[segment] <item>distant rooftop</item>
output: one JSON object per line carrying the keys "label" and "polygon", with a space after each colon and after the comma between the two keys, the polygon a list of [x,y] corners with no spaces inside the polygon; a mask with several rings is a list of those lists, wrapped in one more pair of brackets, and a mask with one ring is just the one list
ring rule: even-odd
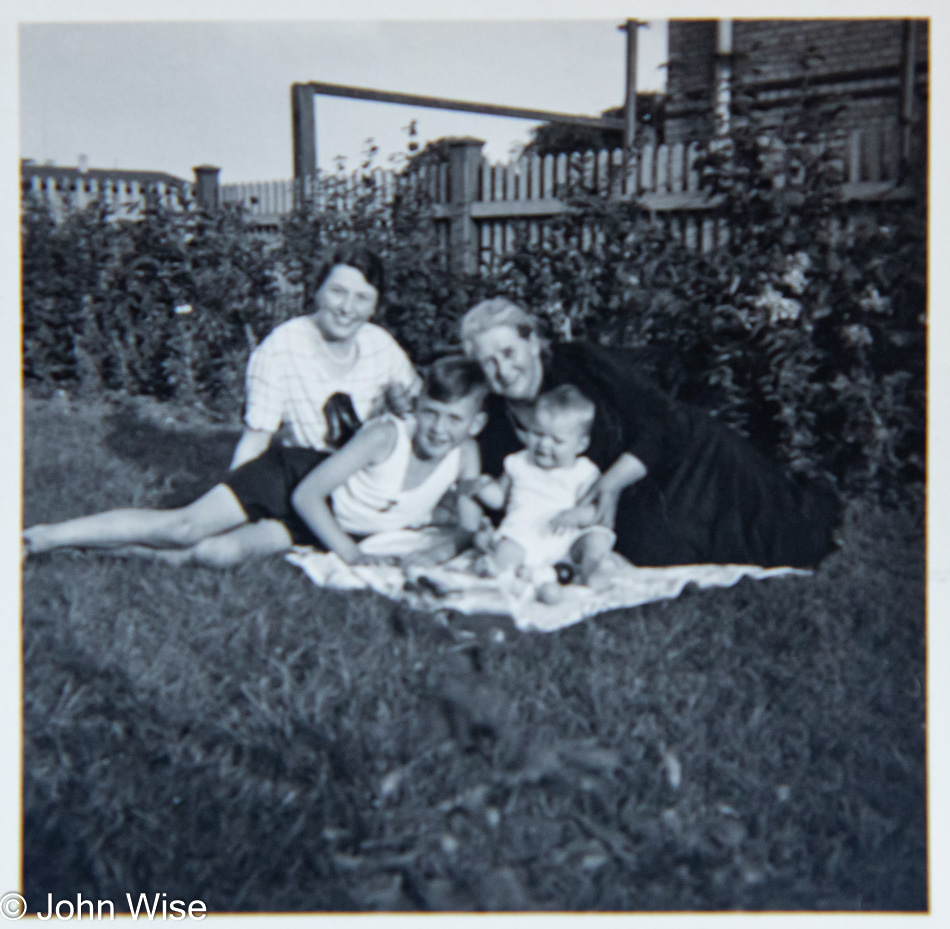
{"label": "distant rooftop", "polygon": [[62,180],[95,180],[116,183],[164,184],[180,188],[190,183],[186,180],[163,172],[140,170],[89,168],[82,170],[74,166],[61,166],[36,163],[30,159],[21,159],[21,175],[25,177],[54,178]]}

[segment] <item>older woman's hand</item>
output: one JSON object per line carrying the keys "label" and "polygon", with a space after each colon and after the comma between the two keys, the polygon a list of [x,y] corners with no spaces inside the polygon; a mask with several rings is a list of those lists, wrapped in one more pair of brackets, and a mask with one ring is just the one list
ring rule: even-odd
{"label": "older woman's hand", "polygon": [[590,505],[594,507],[595,523],[613,528],[615,523],[617,506],[621,492],[647,475],[646,466],[632,454],[624,452],[617,460],[595,483],[580,501],[580,505]]}
{"label": "older woman's hand", "polygon": [[574,529],[586,528],[597,523],[597,511],[595,506],[589,504],[580,505],[561,511],[551,519],[551,530],[556,533],[564,532]]}
{"label": "older woman's hand", "polygon": [[608,486],[598,488],[596,484],[585,499],[593,508],[594,516],[593,524],[606,526],[613,529],[615,522],[620,493],[620,489],[616,489]]}

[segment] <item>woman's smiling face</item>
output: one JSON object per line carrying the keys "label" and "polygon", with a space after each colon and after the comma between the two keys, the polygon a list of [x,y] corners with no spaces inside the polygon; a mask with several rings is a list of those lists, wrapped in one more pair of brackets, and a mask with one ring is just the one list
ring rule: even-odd
{"label": "woman's smiling face", "polygon": [[332,342],[344,342],[352,339],[373,314],[377,305],[378,293],[375,287],[368,283],[362,272],[351,266],[341,264],[334,266],[316,293],[314,320],[325,340]]}
{"label": "woman's smiling face", "polygon": [[536,335],[522,336],[516,328],[502,324],[472,337],[470,342],[472,357],[479,363],[492,390],[496,393],[513,400],[534,400],[539,393],[543,377],[543,367],[541,357],[541,343]]}

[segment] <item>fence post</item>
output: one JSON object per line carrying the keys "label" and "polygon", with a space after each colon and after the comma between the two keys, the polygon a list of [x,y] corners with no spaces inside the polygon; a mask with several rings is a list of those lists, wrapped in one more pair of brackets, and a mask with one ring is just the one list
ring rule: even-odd
{"label": "fence post", "polygon": [[299,209],[309,204],[315,193],[316,176],[318,171],[316,131],[315,96],[313,88],[308,84],[294,83],[291,87],[291,105],[294,183],[294,206]]}
{"label": "fence post", "polygon": [[201,165],[193,168],[195,176],[195,198],[199,208],[210,212],[217,211],[219,204],[219,176],[221,168],[209,165]]}
{"label": "fence post", "polygon": [[474,273],[478,270],[479,258],[478,230],[471,214],[471,207],[478,195],[478,185],[484,140],[468,137],[448,139],[449,159],[449,188],[450,192],[449,235],[450,263],[456,269],[465,273]]}

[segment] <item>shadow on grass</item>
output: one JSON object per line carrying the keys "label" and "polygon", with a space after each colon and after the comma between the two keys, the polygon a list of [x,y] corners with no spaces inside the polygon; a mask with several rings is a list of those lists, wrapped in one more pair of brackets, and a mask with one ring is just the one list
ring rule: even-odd
{"label": "shadow on grass", "polygon": [[[928,908],[923,509],[886,509],[866,500],[849,506],[841,546],[811,578],[751,582],[600,616],[557,633],[474,639],[373,594],[317,589],[279,557],[225,571],[122,562],[100,554],[62,553],[28,560],[23,569],[23,891],[34,911],[49,898],[114,899],[118,909],[129,890],[203,901],[216,912],[461,911],[924,911]],[[42,517],[191,496],[221,477],[238,433],[204,423],[190,410],[52,402],[27,405],[24,503]]]}
{"label": "shadow on grass", "polygon": [[104,444],[118,458],[144,469],[152,468],[167,478],[157,505],[161,507],[177,507],[191,502],[219,482],[226,473],[241,430],[203,427],[184,428],[175,422],[164,425],[142,415],[133,408],[123,408],[106,417]]}

